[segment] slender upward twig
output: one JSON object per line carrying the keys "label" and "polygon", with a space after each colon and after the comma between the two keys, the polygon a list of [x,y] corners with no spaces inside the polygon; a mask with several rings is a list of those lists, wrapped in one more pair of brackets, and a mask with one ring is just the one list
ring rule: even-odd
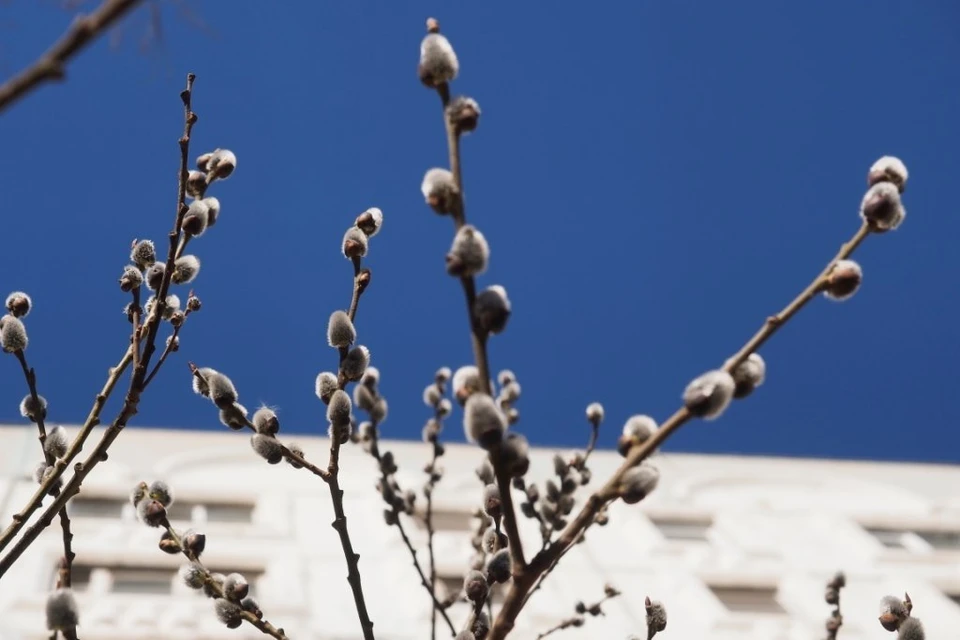
{"label": "slender upward twig", "polygon": [[839,572],[826,584],[825,601],[834,607],[829,618],[827,618],[825,626],[827,631],[827,635],[825,640],[837,640],[838,632],[843,623],[843,619],[841,611],[841,600],[840,593],[846,583],[845,576],[842,572]]}
{"label": "slender upward twig", "polygon": [[[436,615],[438,611],[448,626],[452,637],[457,635],[457,631],[444,606],[437,597],[435,586],[436,576],[433,562],[432,545],[430,545],[431,577],[429,581],[420,563],[416,549],[406,532],[401,519],[401,514],[396,505],[391,503],[391,508],[393,517],[391,524],[397,527],[404,543],[410,553],[413,565],[416,570],[422,585],[427,591],[431,598],[433,617],[432,632],[435,639],[435,625]],[[390,475],[386,471],[376,438],[377,426],[375,422],[371,430],[374,440],[370,445],[369,453],[376,461],[381,474],[381,482],[385,488],[390,485]],[[430,499],[428,494],[428,511],[429,509]],[[428,529],[432,526],[428,521]]]}
{"label": "slender upward twig", "polygon": [[61,80],[65,77],[65,67],[67,62],[139,3],[141,0],[105,0],[95,11],[87,16],[78,16],[69,29],[51,48],[29,67],[0,86],[0,110],[4,109],[46,81]]}
{"label": "slender upward twig", "polygon": [[[429,477],[426,494],[425,523],[427,530],[427,544],[429,560],[429,591],[434,604],[431,616],[431,640],[436,640],[436,622],[438,610],[446,618],[446,612],[436,597],[436,566],[434,548],[434,538],[435,532],[433,522],[433,495],[436,476],[435,472],[441,445],[436,437],[431,442],[431,461],[428,467]],[[434,419],[439,422],[442,418],[440,410],[436,409]],[[451,622],[451,630],[455,635],[455,630]]]}
{"label": "slender upward twig", "polygon": [[607,584],[604,589],[605,593],[603,598],[591,605],[586,605],[579,601],[576,606],[576,615],[567,618],[548,630],[539,634],[535,640],[541,640],[559,631],[572,627],[581,627],[585,622],[585,618],[583,614],[588,613],[592,616],[605,615],[602,610],[602,604],[611,599],[621,595],[621,592]]}
{"label": "slender upward twig", "polygon": [[[589,497],[588,501],[555,542],[535,556],[525,571],[516,576],[487,640],[502,640],[514,626],[516,618],[526,601],[526,596],[540,575],[556,564],[575,544],[593,522],[600,509],[617,497],[620,480],[627,471],[640,463],[650,455],[677,430],[694,417],[686,407],[682,407],[669,417],[653,435],[642,444],[632,447],[622,464],[605,485]],[[725,371],[731,372],[751,354],[757,350],[824,288],[831,270],[837,261],[847,259],[870,233],[870,226],[865,221],[848,242],[844,243],[836,255],[799,295],[778,313],[767,318],[759,330],[722,366]]]}
{"label": "slender upward twig", "polygon": [[[107,459],[107,451],[131,419],[137,412],[150,360],[156,349],[155,344],[171,281],[176,250],[182,231],[183,218],[187,210],[185,203],[188,170],[190,133],[198,118],[190,106],[195,75],[189,72],[186,81],[186,87],[180,95],[184,108],[184,132],[178,142],[180,149],[180,167],[178,180],[177,209],[174,226],[168,235],[170,244],[165,271],[152,310],[143,327],[146,331],[143,352],[132,373],[131,380],[121,409],[96,446],[82,463],[76,464],[74,474],[64,486],[60,494],[0,561],[0,576],[2,576],[52,521],[52,516],[65,506],[68,500],[78,493],[84,480],[99,463]],[[42,484],[38,493],[25,510],[14,516],[14,521],[0,539],[0,549],[4,548],[25,523],[24,511],[31,513],[39,507],[42,498],[61,475],[67,464],[79,453],[82,443],[99,420],[99,414],[108,394],[114,387],[120,374],[132,358],[133,343],[119,365],[112,370],[103,391],[98,395],[90,415],[67,454],[54,465],[54,473]]]}
{"label": "slender upward twig", "polygon": [[[340,440],[339,434],[335,430],[331,433],[330,458],[325,479],[329,488],[334,509],[335,517],[332,526],[338,533],[348,568],[348,579],[353,595],[357,612],[365,640],[374,640],[373,623],[369,615],[364,598],[359,570],[359,555],[354,551],[350,537],[343,502],[343,491],[338,483]],[[348,314],[352,322],[355,318],[358,304],[364,288],[361,278],[362,274],[360,258],[353,258],[354,282],[350,306]],[[343,347],[340,351],[340,371],[338,375],[339,388],[344,390],[347,381],[343,373],[342,364],[347,355],[347,349]]]}
{"label": "slender upward twig", "polygon": [[[184,556],[193,564],[203,572],[205,581],[212,591],[220,598],[226,597],[222,587],[212,578],[211,573],[202,563],[196,555],[185,548],[182,539],[165,517],[161,524]],[[279,629],[251,612],[243,609],[240,614],[241,618],[258,629],[264,634],[279,640],[288,640],[283,629]]]}
{"label": "slender upward twig", "polygon": [[[515,575],[523,571],[526,564],[511,492],[511,478],[507,465],[503,463],[500,448],[496,447],[490,453],[491,464],[494,468],[497,484],[500,490],[504,525],[508,539],[513,571]],[[465,297],[471,333],[471,342],[478,373],[481,392],[491,395],[489,358],[487,352],[487,333],[479,324],[474,311],[476,296],[476,285],[473,276],[464,276],[460,278]],[[450,88],[445,82],[436,87],[442,103],[448,145],[450,169],[459,193],[452,214],[457,231],[466,224],[463,184],[460,155],[460,134],[446,114],[446,109],[450,102]]]}
{"label": "slender upward twig", "polygon": [[[45,423],[45,408],[41,406],[40,396],[37,390],[36,375],[35,370],[28,365],[25,355],[22,350],[17,350],[15,354],[22,368],[32,401],[37,410],[35,418],[38,430],[38,438],[46,467],[51,467],[56,461],[56,457],[47,450],[46,443],[47,435]],[[73,535],[71,531],[71,522],[65,506],[59,512],[58,516],[60,520],[62,532],[62,540],[64,552],[61,567],[58,574],[62,586],[67,587],[71,586],[72,565],[75,555],[72,549]],[[54,495],[59,492],[55,490]]]}

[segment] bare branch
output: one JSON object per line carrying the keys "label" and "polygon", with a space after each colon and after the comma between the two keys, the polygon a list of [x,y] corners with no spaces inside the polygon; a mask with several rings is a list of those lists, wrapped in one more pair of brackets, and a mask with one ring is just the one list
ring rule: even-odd
{"label": "bare branch", "polygon": [[0,112],[46,81],[62,80],[65,76],[65,66],[69,60],[140,3],[140,0],[105,0],[95,11],[87,16],[78,16],[69,29],[48,51],[29,67],[0,86]]}
{"label": "bare branch", "polygon": [[[647,458],[671,435],[695,416],[685,407],[678,409],[646,442],[631,449],[620,467],[600,490],[592,494],[578,515],[566,528],[556,542],[541,552],[530,562],[529,571],[515,579],[491,631],[489,640],[502,640],[513,627],[517,616],[525,604],[528,591],[532,588],[538,576],[554,566],[575,544],[594,520],[601,508],[618,497],[618,485],[624,474]],[[801,293],[778,313],[768,318],[757,332],[722,366],[729,373],[759,348],[824,288],[834,264],[849,257],[872,230],[865,221],[850,240],[842,245],[837,254]]]}

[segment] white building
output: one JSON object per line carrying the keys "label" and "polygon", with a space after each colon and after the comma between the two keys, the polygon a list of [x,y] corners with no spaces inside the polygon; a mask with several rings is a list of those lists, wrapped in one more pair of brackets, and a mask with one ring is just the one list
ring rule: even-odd
{"label": "white building", "polygon": [[[960,468],[951,466],[676,454],[656,457],[662,476],[657,493],[638,505],[614,504],[609,526],[592,528],[585,543],[572,551],[527,606],[512,637],[528,640],[572,614],[578,599],[590,603],[601,597],[605,581],[624,592],[604,605],[605,617],[588,618],[583,627],[556,632],[558,638],[622,639],[633,633],[645,638],[643,599],[648,595],[665,603],[670,617],[664,640],[816,640],[831,609],[823,602],[824,584],[838,568],[846,572],[841,640],[893,639],[877,622],[879,597],[908,591],[931,639],[955,638],[960,627]],[[174,573],[183,559],[158,550],[159,532],[136,522],[126,496],[137,480],[167,479],[178,495],[170,517],[207,533],[206,565],[215,570],[244,572],[251,581],[266,618],[296,640],[352,640],[361,637],[337,535],[330,526],[332,511],[327,487],[316,477],[283,464],[271,467],[252,453],[244,433],[127,429],[72,503],[76,558],[74,578],[81,606],[82,640],[263,638],[255,628],[226,629],[214,617],[212,602],[181,584]],[[377,637],[382,640],[429,639],[429,603],[396,528],[384,524],[375,461],[352,444],[342,454],[342,476],[348,520]],[[482,487],[473,473],[483,454],[474,447],[450,445],[442,462],[447,474],[436,491],[438,567],[445,583],[458,584],[470,557],[470,512],[478,506]],[[45,640],[44,605],[62,549],[56,522],[0,581],[0,640]],[[0,428],[0,515],[4,527],[36,488],[28,476],[39,455],[34,431],[27,427]],[[420,488],[430,447],[416,442],[383,442],[381,449],[395,452],[402,487]],[[602,451],[590,458],[595,486],[619,464],[617,453]],[[535,450],[529,479],[541,483],[552,471],[552,450]],[[325,464],[328,448],[326,438],[298,438],[310,459]],[[529,556],[541,546],[535,522],[521,519]],[[406,523],[426,568],[425,531],[410,520]],[[467,604],[451,609],[455,623],[463,621]],[[450,637],[440,624],[437,638]]]}

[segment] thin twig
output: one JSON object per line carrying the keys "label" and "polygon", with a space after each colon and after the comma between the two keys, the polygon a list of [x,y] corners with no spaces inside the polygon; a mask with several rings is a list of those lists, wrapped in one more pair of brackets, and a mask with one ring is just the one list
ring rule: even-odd
{"label": "thin twig", "polygon": [[[558,564],[562,556],[558,556],[537,578],[535,583],[525,596],[521,605],[521,609],[523,608],[535,592],[539,590],[542,586],[544,581],[549,577]],[[579,535],[574,544],[576,544],[585,534],[585,528]]]}
{"label": "thin twig", "polygon": [[[441,449],[438,441],[439,433],[432,441],[431,445],[432,457],[428,467],[429,473],[426,495],[425,524],[427,531],[427,542],[429,561],[429,590],[433,604],[433,608],[431,616],[431,640],[436,640],[436,623],[438,611],[445,615],[445,611],[436,598],[436,566],[434,548],[434,538],[435,532],[433,524],[433,494],[436,483],[434,479],[439,453]],[[438,408],[435,412],[435,418],[439,425],[442,418]],[[455,635],[455,630],[451,622],[451,630]]]}
{"label": "thin twig", "polygon": [[410,553],[413,561],[413,564],[421,580],[421,583],[428,592],[431,597],[434,614],[438,612],[443,618],[448,626],[452,636],[456,636],[457,632],[455,627],[446,610],[437,597],[435,590],[431,585],[418,560],[417,553],[405,530],[398,514],[397,513],[396,525],[406,546]]}
{"label": "thin twig", "polygon": [[78,16],[69,29],[51,48],[29,67],[0,86],[0,110],[4,109],[46,81],[61,80],[65,77],[65,66],[70,59],[138,4],[140,0],[105,0],[95,11],[87,16]]}
{"label": "thin twig", "polygon": [[[185,549],[181,538],[165,517],[161,525],[168,533],[175,544],[187,559],[203,572],[205,581],[218,598],[226,598],[222,587],[212,579],[211,573],[202,563],[196,555]],[[283,629],[278,628],[247,610],[241,609],[241,618],[258,629],[264,634],[280,640],[288,640]]]}
{"label": "thin twig", "polygon": [[[334,509],[335,518],[331,525],[338,533],[348,569],[348,579],[353,595],[358,616],[365,640],[374,640],[373,623],[369,615],[364,598],[359,570],[359,555],[354,550],[349,534],[343,502],[343,491],[339,484],[339,465],[340,437],[334,428],[331,433],[330,456],[325,480],[329,488]],[[354,269],[354,281],[350,307],[348,312],[351,322],[355,319],[358,303],[364,288],[361,282],[361,265],[359,257],[352,260]],[[343,373],[342,364],[347,355],[347,349],[343,348],[340,351],[340,370],[338,376],[338,385],[341,390],[345,388],[347,381]]]}
{"label": "thin twig", "polygon": [[841,591],[845,586],[846,582],[844,574],[839,572],[827,583],[825,598],[827,604],[832,604],[834,608],[826,622],[827,635],[825,640],[837,640],[838,632],[843,623],[843,619],[841,611]]}
{"label": "thin twig", "polygon": [[[516,576],[487,640],[502,640],[513,627],[516,619],[526,601],[527,594],[541,574],[557,563],[575,544],[593,522],[600,509],[617,497],[619,483],[626,472],[643,461],[677,430],[694,417],[686,407],[680,407],[645,443],[633,447],[622,464],[603,487],[589,497],[588,501],[555,542],[535,556],[528,567],[528,571]],[[867,223],[863,223],[850,240],[842,245],[837,254],[800,294],[778,313],[768,318],[757,332],[732,356],[723,365],[724,371],[731,372],[751,354],[756,351],[822,290],[833,267],[836,262],[850,257],[858,246],[871,233]]]}
{"label": "thin twig", "polygon": [[601,605],[607,601],[620,595],[622,593],[608,586],[605,589],[605,596],[594,604],[590,605],[585,605],[579,602],[577,606],[578,614],[562,621],[555,626],[541,633],[537,636],[536,640],[541,640],[559,631],[572,627],[581,627],[586,622],[583,613],[590,613],[592,616],[605,615],[601,609]]}
{"label": "thin twig", "polygon": [[[39,435],[38,439],[46,466],[51,467],[56,461],[56,457],[49,452],[45,446],[47,437],[45,422],[45,408],[41,403],[37,387],[35,370],[28,365],[25,355],[22,350],[17,350],[15,354],[22,368],[34,406],[38,409],[35,417]],[[71,583],[72,564],[75,557],[72,547],[73,535],[71,531],[71,522],[65,507],[60,510],[58,515],[61,524],[63,547],[64,551],[62,565],[59,572],[59,576],[62,586],[69,587]],[[56,496],[57,490],[53,490]]]}
{"label": "thin twig", "polygon": [[131,288],[132,302],[132,329],[131,340],[133,352],[133,359],[134,369],[138,366],[139,362],[141,318],[142,314],[141,299],[141,291],[139,286]]}

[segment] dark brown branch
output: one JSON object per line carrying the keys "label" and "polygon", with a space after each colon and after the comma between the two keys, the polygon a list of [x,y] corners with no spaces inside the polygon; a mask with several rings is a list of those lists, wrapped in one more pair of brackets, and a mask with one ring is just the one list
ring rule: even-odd
{"label": "dark brown branch", "polygon": [[0,110],[4,109],[46,81],[61,80],[65,77],[65,66],[69,60],[137,5],[141,0],[105,0],[95,11],[87,16],[78,16],[69,29],[51,48],[29,67],[0,86]]}
{"label": "dark brown branch", "polygon": [[[680,407],[645,443],[633,447],[622,464],[602,488],[592,494],[574,520],[570,522],[556,542],[536,555],[525,572],[514,576],[514,581],[487,640],[502,640],[512,628],[527,599],[527,594],[537,580],[538,576],[556,564],[575,544],[593,522],[598,512],[607,504],[617,498],[620,481],[625,473],[648,457],[677,430],[694,417],[686,407]],[[730,372],[757,350],[824,288],[833,265],[840,260],[849,258],[860,244],[871,233],[868,224],[864,222],[851,239],[842,245],[837,254],[800,294],[778,313],[768,318],[757,332],[722,366],[725,371]]]}
{"label": "dark brown branch", "polygon": [[[167,532],[176,545],[187,559],[203,572],[206,583],[219,598],[226,598],[223,589],[212,577],[211,573],[202,563],[196,555],[185,549],[181,538],[165,517],[161,525]],[[283,629],[277,628],[248,610],[242,609],[241,614],[242,619],[258,629],[264,634],[279,640],[288,640]]]}

